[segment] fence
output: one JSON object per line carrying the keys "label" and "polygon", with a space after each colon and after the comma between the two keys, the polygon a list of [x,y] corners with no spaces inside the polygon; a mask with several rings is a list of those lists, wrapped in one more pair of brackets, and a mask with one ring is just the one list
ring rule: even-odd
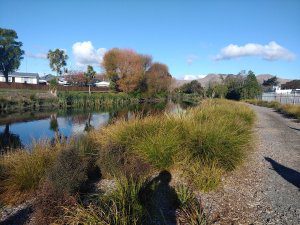
{"label": "fence", "polygon": [[266,101],[275,101],[279,102],[283,104],[300,104],[300,93],[283,94],[269,93],[263,93],[261,97],[261,100]]}
{"label": "fence", "polygon": [[[34,84],[30,84],[12,83],[6,83],[0,82],[0,88],[3,89],[20,89],[39,90],[49,90],[49,86],[48,85]],[[69,86],[64,86],[58,85],[57,88],[58,91],[77,91],[88,92],[88,87]],[[105,92],[109,91],[109,88],[107,87],[91,87],[91,91],[96,92]]]}

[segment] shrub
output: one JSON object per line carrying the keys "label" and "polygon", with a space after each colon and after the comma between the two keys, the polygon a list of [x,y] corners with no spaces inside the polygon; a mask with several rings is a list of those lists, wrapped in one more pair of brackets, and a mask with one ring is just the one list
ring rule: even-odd
{"label": "shrub", "polygon": [[33,223],[38,225],[39,224],[51,224],[61,220],[64,214],[64,207],[70,207],[74,206],[77,202],[75,198],[70,196],[69,194],[62,190],[58,189],[48,180],[47,180],[40,186],[34,205]]}
{"label": "shrub", "polygon": [[52,167],[51,167],[47,176],[52,183],[56,189],[63,191],[67,193],[76,193],[84,183],[87,179],[87,171],[88,163],[82,159],[83,158],[79,155],[79,151],[72,147],[61,151],[54,163]]}

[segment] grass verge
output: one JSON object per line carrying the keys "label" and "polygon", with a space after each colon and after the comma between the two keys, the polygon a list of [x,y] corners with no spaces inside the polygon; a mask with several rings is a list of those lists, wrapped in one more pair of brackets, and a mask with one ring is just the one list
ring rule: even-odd
{"label": "grass verge", "polygon": [[285,115],[296,119],[299,121],[300,121],[300,105],[286,104],[280,104],[279,102],[273,101],[270,102],[266,101],[259,100],[253,99],[248,99],[250,100],[246,100],[246,102],[251,104],[265,107],[272,108]]}

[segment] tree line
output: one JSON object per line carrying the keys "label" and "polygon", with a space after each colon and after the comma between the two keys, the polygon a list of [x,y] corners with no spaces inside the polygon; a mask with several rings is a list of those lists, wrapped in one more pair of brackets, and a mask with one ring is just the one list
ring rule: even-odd
{"label": "tree line", "polygon": [[[141,94],[149,96],[164,94],[168,92],[172,81],[172,77],[167,66],[159,62],[152,62],[152,56],[140,54],[132,50],[126,49],[113,48],[105,53],[103,58],[103,62],[99,62],[104,72],[104,76],[110,81],[110,88],[114,91],[120,91],[128,93]],[[17,41],[18,37],[16,32],[13,30],[0,28],[0,72],[3,73],[7,83],[8,83],[8,75],[18,69],[25,53],[21,48],[23,42]],[[68,56],[64,50],[58,49],[48,51],[47,57],[51,69],[56,72],[57,76],[68,73],[67,64]],[[90,86],[91,81],[95,78],[96,73],[91,65],[88,65],[86,71],[79,71],[71,73],[68,78],[82,84]],[[55,81],[51,81],[52,86],[55,85]],[[74,74],[74,80],[72,77]]]}
{"label": "tree line", "polygon": [[174,91],[180,93],[190,94],[192,93],[197,94],[204,97],[204,96],[212,98],[224,98],[237,100],[244,99],[250,99],[258,97],[262,92],[261,86],[258,82],[254,73],[250,70],[246,77],[240,75],[229,75],[225,77],[220,75],[221,81],[220,83],[209,83],[208,87],[204,88],[201,85],[197,80],[191,82],[183,85]]}

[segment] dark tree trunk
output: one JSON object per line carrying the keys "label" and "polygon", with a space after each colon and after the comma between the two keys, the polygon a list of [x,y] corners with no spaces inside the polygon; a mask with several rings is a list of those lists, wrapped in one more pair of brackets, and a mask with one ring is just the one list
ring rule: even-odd
{"label": "dark tree trunk", "polygon": [[5,78],[5,82],[8,83],[9,82],[8,79],[8,72],[6,71],[3,72]]}
{"label": "dark tree trunk", "polygon": [[9,124],[6,124],[5,127],[4,132],[4,136],[8,137],[10,132],[9,129]]}

